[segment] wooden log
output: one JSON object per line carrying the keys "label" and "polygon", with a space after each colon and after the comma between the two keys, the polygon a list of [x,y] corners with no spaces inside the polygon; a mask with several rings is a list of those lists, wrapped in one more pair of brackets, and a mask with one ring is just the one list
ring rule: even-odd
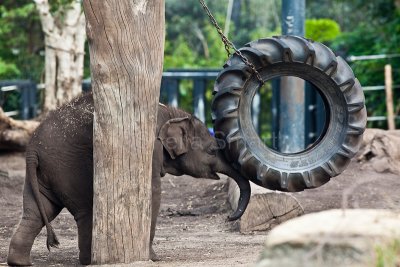
{"label": "wooden log", "polygon": [[112,0],[106,1],[88,0],[83,2],[87,23],[87,34],[89,45],[94,103],[94,140],[93,154],[94,172],[93,197],[92,264],[106,264],[129,263],[142,260],[149,260],[150,254],[151,200],[151,180],[152,162],[159,96],[162,74],[164,43],[164,1],[134,0]]}
{"label": "wooden log", "polygon": [[[290,219],[304,214],[304,210],[298,201],[293,196],[288,193],[270,190],[264,188],[251,183],[252,194],[249,204],[245,212],[239,222],[240,233],[247,233],[255,231],[264,231],[272,229],[275,226]],[[233,210],[236,210],[238,201],[240,194],[239,189],[235,182],[230,179],[229,180],[228,198]]]}
{"label": "wooden log", "polygon": [[16,150],[21,151],[25,149],[30,140],[31,136],[36,128],[37,128],[40,122],[34,121],[23,121],[15,120],[9,117],[5,114],[0,107],[0,150]]}

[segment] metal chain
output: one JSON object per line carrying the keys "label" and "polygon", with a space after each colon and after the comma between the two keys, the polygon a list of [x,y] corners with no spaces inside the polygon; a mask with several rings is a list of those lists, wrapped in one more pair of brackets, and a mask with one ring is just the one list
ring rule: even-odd
{"label": "metal chain", "polygon": [[261,76],[254,66],[235,46],[224,34],[221,28],[218,24],[216,20],[209,9],[204,0],[199,0],[199,1],[209,18],[212,24],[213,24],[221,38],[222,42],[224,43],[225,49],[229,58],[232,54],[230,51],[231,47],[234,51],[234,55],[235,54],[240,57],[243,62],[249,67],[250,67],[253,72],[256,76],[259,82],[260,82],[263,86],[264,82],[261,77]]}

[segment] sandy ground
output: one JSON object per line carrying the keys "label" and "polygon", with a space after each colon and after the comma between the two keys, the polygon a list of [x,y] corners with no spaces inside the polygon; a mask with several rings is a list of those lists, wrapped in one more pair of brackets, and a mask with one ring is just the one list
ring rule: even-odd
{"label": "sandy ground", "polygon": [[[162,191],[162,205],[156,235],[154,248],[161,260],[156,262],[147,262],[134,265],[137,266],[250,266],[257,261],[268,232],[261,232],[245,235],[238,233],[236,222],[226,222],[226,218],[231,211],[227,199],[227,188],[225,180],[216,181],[196,179],[187,176],[181,177],[165,176],[163,180]],[[358,163],[353,162],[343,174],[333,179],[327,184],[319,188],[293,194],[299,201],[307,213],[345,206],[349,208],[373,208],[400,209],[400,176],[388,173],[383,174],[363,169]],[[20,218],[22,202],[22,190],[25,173],[25,162],[23,153],[0,154],[0,265],[5,265],[8,251],[8,245],[13,231]],[[33,262],[36,266],[50,265],[55,266],[78,265],[77,232],[76,226],[71,215],[64,209],[52,224],[59,238],[61,244],[59,249],[53,249],[49,254],[45,245],[45,231],[41,232],[34,244],[31,255]]]}

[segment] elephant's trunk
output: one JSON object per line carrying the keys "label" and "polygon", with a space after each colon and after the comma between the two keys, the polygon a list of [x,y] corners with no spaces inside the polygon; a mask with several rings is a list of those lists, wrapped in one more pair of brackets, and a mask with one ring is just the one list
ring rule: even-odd
{"label": "elephant's trunk", "polygon": [[[224,160],[220,160],[216,171],[222,173],[232,178],[236,182],[239,187],[240,191],[240,195],[236,211],[228,217],[228,220],[231,221],[239,219],[245,211],[249,202],[251,193],[251,189],[249,181],[245,178],[236,170],[228,163]],[[224,157],[221,152],[218,158]]]}

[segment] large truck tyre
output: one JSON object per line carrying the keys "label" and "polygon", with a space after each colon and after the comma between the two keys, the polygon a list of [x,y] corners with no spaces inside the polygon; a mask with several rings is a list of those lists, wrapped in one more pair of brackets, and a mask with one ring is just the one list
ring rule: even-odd
{"label": "large truck tyre", "polygon": [[298,153],[281,153],[268,148],[260,139],[252,123],[251,116],[251,106],[252,100],[260,85],[254,73],[237,55],[233,55],[227,62],[217,78],[214,89],[214,97],[212,105],[212,113],[216,137],[224,141],[226,158],[235,166],[251,181],[269,189],[285,191],[301,191],[307,188],[319,187],[344,170],[359,149],[367,118],[363,90],[348,64],[340,57],[336,57],[334,53],[323,44],[295,36],[282,36],[253,41],[239,51],[254,65],[264,82],[280,76],[296,76],[312,83],[318,90],[324,102],[326,113],[325,127],[320,137],[313,145]]}

